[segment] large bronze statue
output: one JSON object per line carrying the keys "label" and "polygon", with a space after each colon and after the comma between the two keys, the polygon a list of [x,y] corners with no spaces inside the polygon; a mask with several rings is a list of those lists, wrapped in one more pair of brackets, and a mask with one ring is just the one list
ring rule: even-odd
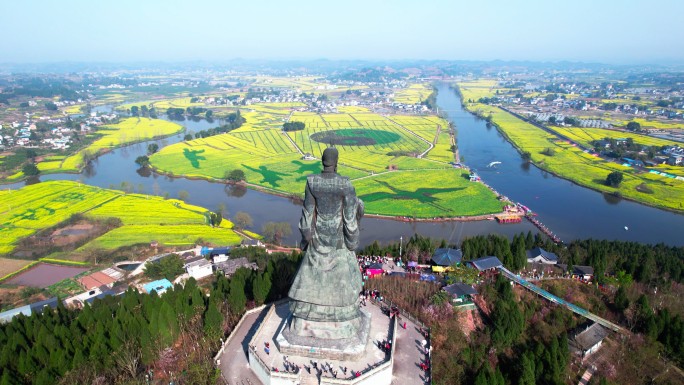
{"label": "large bronze statue", "polygon": [[349,179],[336,173],[338,157],[337,149],[330,147],[323,152],[322,162],[324,167],[322,173],[308,176],[305,193],[305,198],[299,227],[302,234],[302,247],[305,252],[303,260],[289,293],[291,300],[291,317],[289,327],[285,334],[288,340],[324,341],[345,340],[357,344],[365,344],[364,340],[367,336],[368,315],[359,310],[358,302],[359,294],[362,288],[362,279],[354,252],[359,242],[359,221],[363,214],[364,206],[362,201],[356,197],[355,191]]}

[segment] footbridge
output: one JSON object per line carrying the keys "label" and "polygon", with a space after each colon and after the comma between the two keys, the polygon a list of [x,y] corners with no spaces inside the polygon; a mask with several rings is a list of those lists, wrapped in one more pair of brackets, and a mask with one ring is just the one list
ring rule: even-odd
{"label": "footbridge", "polygon": [[564,300],[533,284],[513,273],[501,265],[498,269],[505,277],[552,302],[565,307],[577,314],[593,321],[611,330],[621,333],[625,333],[625,329],[582,308],[574,304]]}

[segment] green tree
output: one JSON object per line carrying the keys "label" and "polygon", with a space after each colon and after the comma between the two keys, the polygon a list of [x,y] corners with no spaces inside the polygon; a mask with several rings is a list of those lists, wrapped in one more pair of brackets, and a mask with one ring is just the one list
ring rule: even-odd
{"label": "green tree", "polygon": [[523,269],[527,263],[526,244],[524,236],[522,234],[518,235],[514,236],[512,248],[513,258],[513,263],[511,267],[516,271]]}
{"label": "green tree", "polygon": [[535,385],[536,381],[535,370],[535,363],[533,355],[531,352],[525,352],[522,357],[522,359],[520,362],[520,376],[518,380],[518,385]]}
{"label": "green tree", "polygon": [[629,306],[629,300],[627,296],[626,291],[623,286],[620,286],[616,292],[614,299],[615,309],[621,312],[628,308]]}
{"label": "green tree", "polygon": [[244,171],[240,169],[233,169],[235,170],[226,171],[225,175],[225,179],[228,181],[233,182],[237,182],[246,180]]}
{"label": "green tree", "polygon": [[148,154],[152,154],[156,153],[159,149],[159,145],[155,143],[151,143],[153,144],[149,144],[147,150]]}
{"label": "green tree", "polygon": [[40,171],[36,165],[32,163],[27,163],[22,167],[22,171],[24,175],[29,176],[36,176],[40,174]]}
{"label": "green tree", "polygon": [[614,171],[609,174],[606,179],[606,184],[609,186],[614,187],[618,187],[621,183],[623,179],[623,175],[622,173],[618,171]]}
{"label": "green tree", "polygon": [[262,232],[266,241],[274,243],[279,245],[282,239],[288,236],[292,233],[291,225],[287,222],[266,222],[262,227]]}
{"label": "green tree", "polygon": [[240,229],[244,229],[252,226],[253,225],[253,221],[251,216],[247,213],[245,212],[239,211],[235,214],[234,218],[234,222],[236,226]]}
{"label": "green tree", "polygon": [[219,203],[217,207],[217,213],[222,213],[220,214],[224,217],[227,217],[228,215],[228,211],[226,206],[225,203]]}
{"label": "green tree", "polygon": [[130,108],[130,112],[132,116],[138,116],[140,115],[139,111],[139,107],[137,106],[133,106]]}
{"label": "green tree", "polygon": [[292,122],[287,122],[283,124],[283,130],[287,132],[291,131],[295,131],[302,130],[305,128],[305,122],[294,121]]}
{"label": "green tree", "polygon": [[142,167],[148,166],[150,162],[149,161],[149,157],[145,155],[141,155],[143,156],[138,156],[135,161],[135,163]]}
{"label": "green tree", "polygon": [[184,261],[176,254],[172,254],[163,258],[162,258],[155,262],[148,262],[145,268],[144,275],[152,279],[156,279],[165,278],[171,281],[176,277],[184,272]]}
{"label": "green tree", "polygon": [[498,293],[498,297],[494,304],[494,307],[491,316],[494,325],[492,333],[492,342],[499,347],[507,347],[517,340],[524,329],[524,317],[517,304],[510,285],[506,279],[501,276],[497,276],[496,287]]}
{"label": "green tree", "polygon": [[257,274],[252,285],[253,297],[257,305],[263,304],[266,300],[270,291],[272,284],[270,275],[267,271],[262,274]]}
{"label": "green tree", "polygon": [[214,227],[218,227],[222,221],[223,218],[221,213],[219,212],[210,212],[208,213],[210,224]]}
{"label": "green tree", "polygon": [[244,292],[245,288],[244,281],[236,277],[231,280],[230,287],[230,291],[228,299],[228,302],[231,312],[236,315],[241,315],[245,307],[246,303],[246,297]]}
{"label": "green tree", "polygon": [[215,300],[213,298],[209,302],[207,309],[204,315],[204,331],[208,338],[212,340],[216,340],[222,336],[222,330],[223,316],[219,310]]}
{"label": "green tree", "polygon": [[641,126],[640,123],[633,121],[631,121],[627,123],[626,128],[631,131],[639,131],[641,130]]}
{"label": "green tree", "polygon": [[187,201],[189,198],[189,192],[185,190],[180,190],[178,193],[178,195],[179,199],[183,201]]}

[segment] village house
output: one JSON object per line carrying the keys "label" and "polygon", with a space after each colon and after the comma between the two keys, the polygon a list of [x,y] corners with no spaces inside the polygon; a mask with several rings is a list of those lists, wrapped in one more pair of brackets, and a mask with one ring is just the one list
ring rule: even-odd
{"label": "village house", "polygon": [[242,267],[254,270],[258,270],[258,266],[254,263],[249,262],[246,257],[241,257],[234,259],[230,259],[224,262],[219,263],[215,265],[217,270],[221,272],[228,277],[232,276],[236,270]]}
{"label": "village house", "polygon": [[227,247],[223,248],[215,248],[211,250],[210,250],[208,254],[214,264],[215,264],[223,262],[228,261],[231,248],[230,247]]}
{"label": "village house", "polygon": [[556,264],[558,262],[558,258],[556,254],[545,250],[539,247],[527,251],[527,262],[530,263]]}
{"label": "village house", "polygon": [[671,155],[667,160],[667,164],[672,165],[682,165],[684,157],[683,155]]}
{"label": "village house", "polygon": [[123,273],[120,272],[111,268],[109,268],[104,270],[90,274],[80,278],[77,280],[85,290],[89,291],[98,288],[106,287],[111,288],[115,282],[123,277]]}
{"label": "village house", "polygon": [[241,243],[241,247],[265,247],[265,244],[259,240],[255,239],[243,239]]}
{"label": "village house", "polygon": [[44,309],[48,307],[53,309],[57,307],[59,300],[56,296],[48,299],[23,306],[5,311],[0,314],[0,324],[6,323],[11,321],[15,316],[22,314],[28,317],[35,313],[42,313]]}
{"label": "village house", "polygon": [[435,250],[435,251],[431,259],[433,272],[442,272],[452,270],[452,266],[460,264],[463,254],[460,249],[446,248],[439,248]]}
{"label": "village house", "polygon": [[[590,266],[574,265],[569,273],[572,278],[579,279],[585,281],[592,281],[594,274],[594,269]],[[564,271],[568,271],[568,266],[564,264],[558,264],[557,266]]]}
{"label": "village house", "polygon": [[474,289],[472,285],[470,285],[463,283],[460,282],[445,286],[441,289],[450,295],[452,304],[457,305],[464,304],[472,302],[472,296],[478,294],[476,289]]}
{"label": "village house", "polygon": [[577,355],[581,356],[582,360],[583,360],[600,349],[602,342],[607,336],[609,332],[608,330],[597,323],[593,323],[584,330],[574,335],[568,342],[571,351]]}
{"label": "village house", "polygon": [[210,261],[201,256],[192,258],[186,260],[185,268],[189,276],[194,278],[197,280],[201,279],[212,274],[212,265]]}
{"label": "village house", "polygon": [[480,272],[484,272],[488,271],[495,270],[503,266],[502,262],[495,256],[487,256],[485,257],[469,261],[469,265],[470,264]]}

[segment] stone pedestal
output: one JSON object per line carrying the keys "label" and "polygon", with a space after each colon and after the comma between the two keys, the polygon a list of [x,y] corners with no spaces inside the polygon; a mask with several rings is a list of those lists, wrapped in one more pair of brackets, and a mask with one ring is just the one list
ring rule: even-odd
{"label": "stone pedestal", "polygon": [[[314,322],[295,319],[290,315],[277,334],[275,341],[280,351],[284,354],[315,358],[322,358],[332,360],[354,361],[363,356],[367,345],[370,329],[371,313],[361,310],[361,317],[353,321],[341,322]],[[301,322],[297,329],[302,335],[296,334],[291,327],[293,322]],[[335,338],[341,335],[350,337],[346,338]],[[354,331],[350,334],[346,329]]]}
{"label": "stone pedestal", "polygon": [[[302,385],[306,384],[327,385],[390,385],[393,377],[394,358],[394,347],[396,343],[396,322],[383,315],[379,307],[370,304],[362,310],[362,335],[349,341],[329,341],[325,344],[312,340],[286,340],[283,332],[288,329],[291,316],[287,302],[283,302],[271,307],[254,332],[247,336],[248,340],[247,348],[249,367],[263,385]],[[338,377],[333,379],[330,373],[317,373],[311,367],[313,361],[321,365],[328,364],[336,370]],[[389,355],[378,348],[377,342],[388,339],[392,342],[392,351]],[[301,367],[298,373],[284,371],[283,365],[284,359]],[[305,366],[309,366],[310,371],[305,370]],[[346,374],[341,368],[347,368]]]}

